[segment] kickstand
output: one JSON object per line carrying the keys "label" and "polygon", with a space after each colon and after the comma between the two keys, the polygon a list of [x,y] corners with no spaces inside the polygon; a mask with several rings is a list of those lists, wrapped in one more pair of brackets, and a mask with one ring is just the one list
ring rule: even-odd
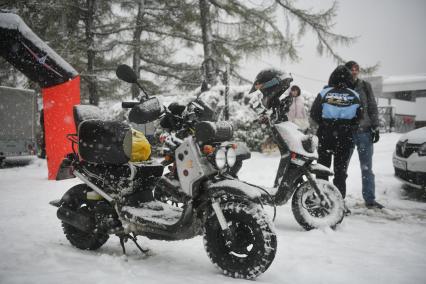
{"label": "kickstand", "polygon": [[120,244],[122,248],[123,254],[124,255],[126,255],[126,251],[125,246],[124,244],[126,240],[125,241],[125,236],[120,236]]}
{"label": "kickstand", "polygon": [[144,249],[141,247],[140,246],[137,242],[137,239],[135,235],[131,236],[130,233],[128,236],[135,244],[138,248],[143,254],[147,254],[149,251],[149,249]]}
{"label": "kickstand", "polygon": [[140,251],[144,254],[147,254],[149,251],[149,249],[144,249],[137,243],[137,239],[135,235],[126,234],[124,235],[119,235],[120,240],[120,244],[122,248],[124,256],[125,254],[126,256],[125,241],[126,243],[128,239],[132,240]]}

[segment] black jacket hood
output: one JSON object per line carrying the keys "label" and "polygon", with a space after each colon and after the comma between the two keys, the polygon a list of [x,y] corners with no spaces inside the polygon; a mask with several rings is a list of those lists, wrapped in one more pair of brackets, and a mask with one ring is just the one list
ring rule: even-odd
{"label": "black jacket hood", "polygon": [[347,87],[348,88],[353,88],[353,80],[351,72],[347,67],[343,65],[340,65],[331,73],[328,84],[330,87],[343,88]]}

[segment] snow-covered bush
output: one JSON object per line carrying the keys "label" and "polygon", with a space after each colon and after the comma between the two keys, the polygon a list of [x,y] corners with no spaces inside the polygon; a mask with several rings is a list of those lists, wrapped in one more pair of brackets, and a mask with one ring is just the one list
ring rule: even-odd
{"label": "snow-covered bush", "polygon": [[[270,134],[267,128],[261,126],[257,121],[258,116],[252,109],[248,103],[247,94],[252,86],[247,85],[242,86],[231,86],[229,90],[229,119],[232,123],[234,131],[234,135],[233,140],[245,142],[250,149],[256,151],[260,151],[262,144],[266,141]],[[201,98],[214,107],[218,116],[218,120],[224,120],[225,99],[224,98],[225,86],[217,86],[205,93],[203,93]]]}
{"label": "snow-covered bush", "polygon": [[[258,115],[253,111],[248,103],[249,99],[248,93],[251,87],[248,85],[230,86],[229,93],[229,120],[232,122],[234,130],[234,136],[233,140],[245,142],[252,151],[262,151],[265,147],[269,148],[273,142],[270,138],[271,133],[269,129],[261,125],[257,121]],[[225,90],[225,86],[221,85],[217,85],[200,95],[200,98],[211,106],[215,110],[218,120],[224,120],[224,113],[225,101],[224,96]],[[128,110],[121,109],[121,102],[108,102],[100,105],[107,117],[107,119],[125,121],[127,120]],[[178,102],[182,104],[187,104],[199,94],[199,89],[194,91],[182,94],[168,95],[159,95],[158,97],[162,103],[166,106],[173,102]],[[305,108],[308,114],[311,106],[315,97],[309,93],[302,90],[302,94],[305,98]],[[153,123],[156,130],[154,136],[158,136],[162,131],[159,125],[159,120]],[[289,93],[287,92],[282,95],[285,96]]]}

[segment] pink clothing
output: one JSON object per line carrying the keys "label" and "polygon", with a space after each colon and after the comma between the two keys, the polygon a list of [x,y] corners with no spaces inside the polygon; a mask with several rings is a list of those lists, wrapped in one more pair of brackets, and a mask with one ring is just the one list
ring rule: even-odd
{"label": "pink clothing", "polygon": [[294,122],[296,118],[297,119],[307,119],[307,117],[304,104],[305,101],[301,94],[300,96],[294,97],[293,96],[293,101],[289,109],[288,116],[289,121]]}
{"label": "pink clothing", "polygon": [[302,130],[306,130],[309,126],[309,122],[305,109],[304,101],[305,103],[305,101],[301,94],[300,96],[294,97],[288,113],[287,116],[288,116],[288,120],[294,123]]}

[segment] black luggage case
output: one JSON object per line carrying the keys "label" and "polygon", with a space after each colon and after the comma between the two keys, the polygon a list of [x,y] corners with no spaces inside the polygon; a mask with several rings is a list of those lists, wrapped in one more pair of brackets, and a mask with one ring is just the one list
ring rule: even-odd
{"label": "black luggage case", "polygon": [[87,120],[80,123],[78,130],[79,143],[78,144],[80,158],[88,162],[94,163],[119,165],[129,162],[131,156],[132,146],[132,134],[130,126],[124,123],[115,121]]}

